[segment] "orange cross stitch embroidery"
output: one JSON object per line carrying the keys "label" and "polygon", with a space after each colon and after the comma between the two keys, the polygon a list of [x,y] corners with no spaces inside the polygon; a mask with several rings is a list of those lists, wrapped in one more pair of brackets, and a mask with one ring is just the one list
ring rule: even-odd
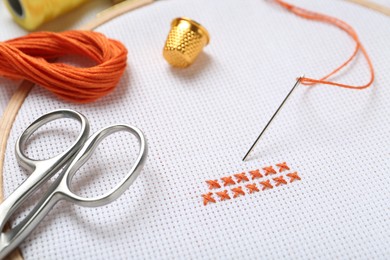
{"label": "orange cross stitch embroidery", "polygon": [[257,170],[249,171],[250,175],[251,173],[252,180],[256,179],[257,178],[262,178],[263,176],[258,169]]}
{"label": "orange cross stitch embroidery", "polygon": [[249,192],[250,193],[259,192],[259,190],[257,186],[255,185],[257,184],[247,184],[246,187],[248,188]]}
{"label": "orange cross stitch embroidery", "polygon": [[227,176],[229,177],[222,177],[221,180],[225,183],[222,185],[226,186],[230,185],[234,185],[236,184],[234,180],[233,180],[231,176]]}
{"label": "orange cross stitch embroidery", "polygon": [[227,190],[223,190],[225,191],[216,192],[216,194],[220,197],[221,201],[226,200],[232,199],[231,198],[229,195]]}
{"label": "orange cross stitch embroidery", "polygon": [[239,186],[231,189],[234,193],[233,197],[235,198],[241,195],[245,195],[245,192],[243,191],[241,186]]}
{"label": "orange cross stitch embroidery", "polygon": [[235,174],[234,175],[236,178],[238,183],[245,181],[249,181],[248,177],[246,176],[244,172],[243,173]]}
{"label": "orange cross stitch embroidery", "polygon": [[271,183],[270,184],[270,180],[266,180],[259,183],[262,185],[263,185],[262,191],[263,189],[263,191],[268,188],[268,189],[272,189],[273,187]]}
{"label": "orange cross stitch embroidery", "polygon": [[289,178],[290,176],[290,183],[296,180],[301,180],[301,178],[299,177],[297,172],[295,172],[286,174]]}
{"label": "orange cross stitch embroidery", "polygon": [[275,165],[279,167],[279,172],[286,171],[284,170],[289,170],[291,169],[287,166],[286,162],[281,163]]}
{"label": "orange cross stitch embroidery", "polygon": [[206,183],[209,184],[209,189],[216,189],[221,188],[221,187],[217,180],[206,180]]}
{"label": "orange cross stitch embroidery", "polygon": [[206,205],[209,203],[216,203],[216,200],[212,197],[212,193],[210,192],[206,194],[204,194],[202,195],[203,199],[203,204]]}
{"label": "orange cross stitch embroidery", "polygon": [[268,167],[264,167],[263,169],[266,173],[265,172],[265,176],[272,174],[276,174],[276,171],[272,168],[274,167],[270,166]]}
{"label": "orange cross stitch embroidery", "polygon": [[274,185],[278,186],[283,184],[287,184],[286,180],[282,177],[284,176],[278,176],[280,177],[276,177],[272,179],[277,183]]}

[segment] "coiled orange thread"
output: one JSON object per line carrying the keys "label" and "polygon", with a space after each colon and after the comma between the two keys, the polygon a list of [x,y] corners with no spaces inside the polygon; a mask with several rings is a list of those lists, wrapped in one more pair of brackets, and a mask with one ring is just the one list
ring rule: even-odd
{"label": "coiled orange thread", "polygon": [[[304,77],[300,79],[300,83],[311,86],[318,83],[346,88],[351,89],[364,89],[368,87],[373,83],[374,79],[374,69],[371,61],[369,56],[364,47],[361,43],[359,38],[355,30],[348,24],[340,19],[323,14],[306,10],[304,9],[285,2],[281,0],[275,0],[279,5],[291,12],[297,15],[306,19],[319,21],[331,24],[336,26],[347,33],[355,42],[355,48],[352,54],[348,59],[335,69],[328,74],[323,77],[319,79],[315,79],[309,78]],[[357,86],[349,85],[326,80],[344,68],[354,60],[360,49],[369,67],[370,77],[367,83],[363,85]]]}
{"label": "coiled orange thread", "polygon": [[216,189],[221,188],[220,183],[219,185],[218,180],[206,180],[206,182],[209,186],[209,189]]}
{"label": "coiled orange thread", "polygon": [[223,177],[220,179],[224,182],[223,185],[226,186],[230,185],[234,185],[236,184],[232,177],[233,176],[226,176],[228,177]]}
{"label": "coiled orange thread", "polygon": [[263,186],[262,190],[264,191],[266,189],[272,189],[273,187],[270,181],[271,180],[264,180],[266,181],[262,181],[259,183]]}
{"label": "coiled orange thread", "polygon": [[234,175],[237,180],[238,183],[246,181],[249,181],[248,177],[246,176],[244,172],[243,173],[235,174]]}
{"label": "coiled orange thread", "polygon": [[272,174],[276,174],[277,172],[272,168],[274,167],[270,166],[268,167],[264,167],[263,169],[265,172],[265,176],[271,175]]}
{"label": "coiled orange thread", "polygon": [[252,183],[254,184],[247,184],[246,186],[250,194],[254,193],[255,192],[259,192],[259,190],[257,186],[255,185],[257,184]]}
{"label": "coiled orange thread", "polygon": [[250,175],[251,173],[252,180],[259,178],[262,178],[263,176],[260,172],[260,170],[256,169],[258,170],[249,171]]}
{"label": "coiled orange thread", "polygon": [[284,176],[278,176],[280,177],[276,177],[272,179],[276,182],[275,186],[278,186],[283,184],[287,184],[286,180],[282,177]]}
{"label": "coiled orange thread", "polygon": [[202,195],[203,199],[203,204],[206,205],[209,203],[216,203],[216,200],[212,197],[213,193],[209,192],[210,193],[204,194]]}
{"label": "coiled orange thread", "polygon": [[[52,92],[59,97],[72,102],[85,103],[94,101],[113,91],[121,77],[126,67],[127,59],[127,50],[123,44],[113,39],[109,39],[100,33],[89,31],[66,31],[61,33],[45,32],[36,32],[4,42],[0,42],[0,75],[8,78],[17,80],[24,79],[35,83]],[[76,67],[62,63],[58,63],[52,62],[57,58],[70,55],[85,56],[97,64],[91,67]]]}
{"label": "coiled orange thread", "polygon": [[244,196],[245,194],[245,192],[243,191],[241,186],[236,187],[231,189],[232,190],[234,194],[233,193],[233,198],[235,198],[241,195]]}
{"label": "coiled orange thread", "polygon": [[279,172],[282,172],[286,170],[290,170],[291,169],[287,166],[286,162],[282,162],[284,163],[279,163],[275,165],[278,167],[279,167]]}
{"label": "coiled orange thread", "polygon": [[286,174],[289,178],[290,176],[290,183],[296,180],[301,180],[301,178],[299,177],[297,172],[295,172]]}
{"label": "coiled orange thread", "polygon": [[225,191],[216,192],[216,193],[220,198],[221,201],[228,200],[232,199],[231,198],[229,195],[227,190],[223,190]]}

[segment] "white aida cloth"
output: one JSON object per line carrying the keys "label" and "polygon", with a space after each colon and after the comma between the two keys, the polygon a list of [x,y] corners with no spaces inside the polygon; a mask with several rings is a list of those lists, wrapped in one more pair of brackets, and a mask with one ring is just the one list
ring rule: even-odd
{"label": "white aida cloth", "polygon": [[[343,19],[355,28],[372,59],[376,70],[376,81],[369,89],[358,91],[319,85],[314,87],[299,86],[290,98],[246,162],[240,160],[301,74],[311,77],[320,77],[335,68],[353,52],[354,42],[343,32],[332,26],[299,18],[270,1],[248,0],[230,0],[218,1],[160,1],[115,19],[96,30],[123,42],[128,47],[128,68],[115,92],[93,104],[77,105],[64,102],[41,88],[35,87],[18,114],[9,139],[4,172],[6,196],[28,177],[15,160],[14,145],[17,137],[35,118],[54,109],[69,108],[80,111],[90,119],[93,132],[114,122],[132,124],[142,129],[148,139],[149,155],[143,171],[131,187],[115,202],[100,208],[83,208],[67,202],[60,202],[20,247],[26,259],[150,259],[317,258],[332,258],[388,259],[390,230],[389,214],[390,80],[389,18],[356,5],[338,1],[293,1],[297,5]],[[75,181],[75,190],[87,196],[100,194],[120,180],[138,149],[136,141],[124,139],[122,135],[115,135],[101,145],[89,163],[82,168]],[[233,199],[231,187],[226,187],[232,199],[223,202],[214,194],[216,202],[204,205],[201,195],[225,189],[210,190],[205,181],[227,176],[251,170],[264,168],[285,161],[302,179],[266,190],[249,194],[245,184],[254,183],[260,188],[260,180],[240,183],[245,195]],[[195,63],[187,69],[172,69],[162,57],[162,49],[173,18],[185,15],[199,22],[209,30],[212,40]],[[53,124],[31,141],[28,152],[33,156],[45,159],[72,142],[77,124],[64,120]],[[367,82],[369,75],[363,56],[359,55],[357,61],[335,79],[344,83],[361,84]],[[273,176],[287,176],[283,173],[263,177],[272,181]],[[23,210],[14,221],[18,221],[26,214]]]}

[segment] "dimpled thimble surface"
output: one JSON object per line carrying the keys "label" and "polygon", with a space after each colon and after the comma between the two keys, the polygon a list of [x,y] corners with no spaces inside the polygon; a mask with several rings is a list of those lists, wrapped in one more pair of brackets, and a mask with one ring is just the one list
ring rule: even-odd
{"label": "dimpled thimble surface", "polygon": [[184,68],[192,64],[203,48],[205,46],[209,43],[209,35],[207,31],[203,26],[196,22],[188,18],[182,17],[173,20],[171,24],[171,28],[163,50],[163,55],[167,62],[173,66],[178,67]]}

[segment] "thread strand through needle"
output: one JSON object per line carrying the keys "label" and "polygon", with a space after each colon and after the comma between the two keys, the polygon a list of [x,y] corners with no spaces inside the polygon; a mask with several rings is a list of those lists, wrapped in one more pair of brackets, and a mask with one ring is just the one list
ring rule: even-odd
{"label": "thread strand through needle", "polygon": [[261,137],[264,133],[271,123],[283,106],[292,93],[299,84],[304,75],[303,75],[299,77],[294,85],[283,101],[266,125],[257,138],[248,151],[243,158],[242,161],[245,161],[260,139]]}

